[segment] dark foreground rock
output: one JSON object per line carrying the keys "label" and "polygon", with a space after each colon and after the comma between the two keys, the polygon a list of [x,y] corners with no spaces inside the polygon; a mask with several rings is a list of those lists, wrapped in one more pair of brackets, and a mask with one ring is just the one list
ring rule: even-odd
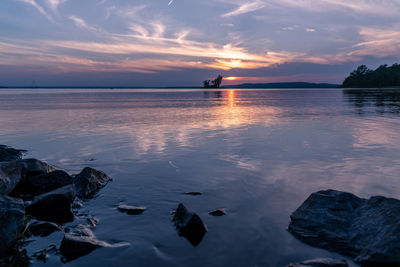
{"label": "dark foreground rock", "polygon": [[195,247],[199,245],[207,231],[206,227],[199,216],[195,213],[189,212],[184,205],[180,203],[174,213],[173,217],[173,221],[178,232],[180,236],[183,236]]}
{"label": "dark foreground rock", "polygon": [[219,209],[209,212],[210,215],[215,216],[222,216],[226,215],[226,213],[225,209]]}
{"label": "dark foreground rock", "polygon": [[0,162],[6,161],[10,161],[17,160],[22,158],[22,153],[27,151],[23,150],[15,149],[5,145],[0,145]]}
{"label": "dark foreground rock", "polygon": [[124,243],[110,244],[106,242],[98,240],[93,233],[88,227],[83,225],[78,225],[74,230],[69,233],[65,234],[60,247],[60,251],[63,257],[63,261],[67,262],[88,254],[94,250],[101,247],[109,247],[113,248],[130,246],[128,243]]}
{"label": "dark foreground rock", "polygon": [[88,198],[93,196],[96,192],[107,184],[112,179],[108,175],[101,171],[89,167],[85,167],[79,174],[75,176],[73,181],[75,185],[76,189],[77,196],[84,198]]}
{"label": "dark foreground rock", "polygon": [[143,213],[146,209],[145,207],[130,206],[123,204],[122,204],[117,207],[119,211],[126,213],[130,215],[138,215]]}
{"label": "dark foreground rock", "polygon": [[30,224],[27,230],[26,236],[27,234],[27,236],[31,235],[36,236],[46,237],[53,233],[54,232],[58,231],[62,231],[62,228],[56,224],[55,223],[47,222],[35,222],[31,224]]}
{"label": "dark foreground rock", "polygon": [[18,189],[14,191],[14,194],[24,195],[35,196],[52,191],[61,187],[72,184],[72,177],[64,171],[56,170],[51,172],[23,179],[18,186]]}
{"label": "dark foreground rock", "polygon": [[311,245],[323,248],[353,257],[356,262],[360,263],[364,266],[400,266],[400,200],[381,197],[372,197],[369,199],[363,199],[349,193],[342,192],[331,190],[315,192],[291,215],[291,221],[288,229],[291,233],[304,242]]}
{"label": "dark foreground rock", "polygon": [[288,265],[288,267],[347,267],[349,266],[346,261],[342,259],[322,258],[321,259],[317,259],[304,261],[299,263],[293,263]]}
{"label": "dark foreground rock", "polygon": [[0,195],[7,195],[11,193],[21,180],[21,169],[17,162],[13,161],[14,162],[8,162],[0,163]]}
{"label": "dark foreground rock", "polygon": [[22,174],[22,178],[28,178],[39,175],[49,173],[55,171],[55,169],[46,163],[37,159],[31,158],[29,159],[25,159],[17,161],[17,162],[21,169]]}
{"label": "dark foreground rock", "polygon": [[0,197],[0,258],[4,256],[20,235],[23,230],[24,226],[25,210],[24,205],[22,200],[12,198],[5,196],[2,197]]}
{"label": "dark foreground rock", "polygon": [[31,204],[27,206],[26,210],[27,214],[34,216],[38,220],[48,221],[58,223],[63,223],[73,221],[73,214],[71,210],[72,206],[75,196],[75,189],[73,185],[68,185],[53,191],[43,194],[39,196],[35,197]]}

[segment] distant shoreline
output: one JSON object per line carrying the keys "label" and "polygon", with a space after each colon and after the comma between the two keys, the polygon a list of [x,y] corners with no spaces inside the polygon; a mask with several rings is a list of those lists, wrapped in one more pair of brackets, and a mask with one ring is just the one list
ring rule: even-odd
{"label": "distant shoreline", "polygon": [[[214,89],[294,89],[317,88],[321,89],[326,88],[338,88],[341,86],[337,84],[321,83],[292,82],[285,82],[281,83],[249,83],[233,85],[225,85],[218,88],[211,88]],[[0,89],[211,89],[209,88],[205,88],[198,86],[34,86],[36,87],[28,86],[0,86]]]}

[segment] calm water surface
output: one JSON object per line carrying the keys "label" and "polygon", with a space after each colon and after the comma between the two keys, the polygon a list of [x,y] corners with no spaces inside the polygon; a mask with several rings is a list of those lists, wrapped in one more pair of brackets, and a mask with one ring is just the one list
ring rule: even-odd
{"label": "calm water surface", "polygon": [[[220,91],[184,90],[99,90],[4,89],[0,91],[0,143],[30,150],[27,156],[41,159],[76,174],[85,166],[101,169],[113,177],[114,181],[101,190],[95,199],[86,202],[80,212],[98,218],[100,222],[93,232],[99,239],[109,242],[130,242],[130,247],[114,249],[98,249],[90,254],[66,264],[66,266],[284,266],[289,263],[318,257],[339,256],[326,251],[305,245],[287,233],[288,217],[313,191],[330,188],[347,191],[363,197],[378,195],[400,198],[400,94],[394,91],[290,90],[224,90]],[[181,202],[201,216],[209,230],[198,247],[193,247],[184,237],[179,237],[171,222],[171,212]],[[62,233],[56,233],[47,238],[37,239],[26,247],[29,255],[51,243],[60,244]],[[115,208],[120,202],[130,205],[145,206],[149,209],[141,216],[131,216],[118,212]],[[211,217],[207,212],[218,208],[225,208],[228,215],[223,217]],[[62,265],[59,255],[51,254],[46,266]],[[183,194],[189,191],[202,191],[203,196],[190,196]],[[66,226],[72,226],[86,221],[83,216]],[[32,266],[42,266],[41,262],[35,261]]]}

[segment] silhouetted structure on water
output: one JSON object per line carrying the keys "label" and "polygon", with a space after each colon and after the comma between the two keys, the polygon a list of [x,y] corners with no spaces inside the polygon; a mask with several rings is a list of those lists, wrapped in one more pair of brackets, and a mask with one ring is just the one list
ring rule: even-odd
{"label": "silhouetted structure on water", "polygon": [[203,87],[206,88],[219,88],[222,82],[223,78],[220,74],[216,79],[212,80],[213,81],[207,80],[203,81]]}
{"label": "silhouetted structure on water", "polygon": [[341,87],[346,88],[371,88],[394,87],[400,87],[400,64],[394,64],[389,67],[385,64],[380,66],[375,70],[369,69],[367,66],[363,65],[360,66],[349,75],[343,82]]}

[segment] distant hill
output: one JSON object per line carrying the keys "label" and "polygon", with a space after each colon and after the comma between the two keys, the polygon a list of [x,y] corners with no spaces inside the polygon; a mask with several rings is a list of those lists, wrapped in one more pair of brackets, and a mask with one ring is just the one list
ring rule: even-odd
{"label": "distant hill", "polygon": [[221,87],[224,88],[252,88],[250,89],[257,88],[277,89],[286,88],[337,88],[341,85],[336,84],[320,83],[295,82],[282,82],[280,83],[247,83],[236,85],[226,86],[228,85]]}

